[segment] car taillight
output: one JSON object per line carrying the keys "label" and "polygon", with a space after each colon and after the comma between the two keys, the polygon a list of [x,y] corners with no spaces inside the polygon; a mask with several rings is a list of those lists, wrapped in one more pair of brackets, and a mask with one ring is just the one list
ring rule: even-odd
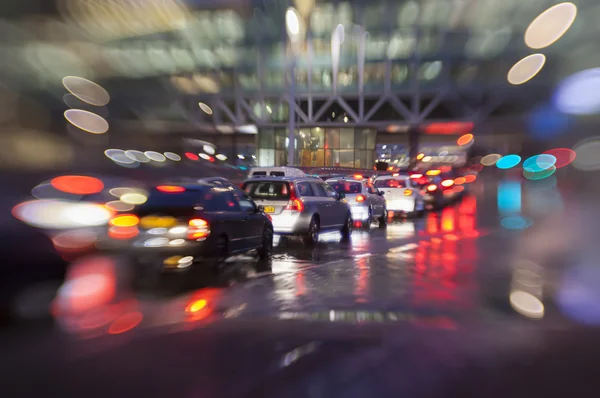
{"label": "car taillight", "polygon": [[207,221],[202,219],[191,219],[188,224],[187,238],[191,240],[197,240],[202,238],[206,238],[210,233],[209,225]]}
{"label": "car taillight", "polygon": [[450,180],[445,180],[441,182],[441,185],[444,187],[448,188],[454,185],[454,180],[452,180],[448,179]]}
{"label": "car taillight", "polygon": [[432,192],[436,191],[437,190],[437,186],[433,184],[427,187],[427,191]]}
{"label": "car taillight", "polygon": [[414,192],[410,189],[405,189],[404,194],[404,196],[411,196],[413,193]]}
{"label": "car taillight", "polygon": [[301,212],[304,210],[304,204],[300,199],[294,198],[293,197],[288,203],[285,208],[285,210],[289,210]]}
{"label": "car taillight", "polygon": [[301,212],[304,211],[304,204],[296,195],[296,193],[293,185],[291,183],[290,185],[290,200],[284,209],[284,210],[288,210]]}
{"label": "car taillight", "polygon": [[364,195],[358,195],[356,198],[356,202],[360,203],[365,201],[365,199],[366,199]]}

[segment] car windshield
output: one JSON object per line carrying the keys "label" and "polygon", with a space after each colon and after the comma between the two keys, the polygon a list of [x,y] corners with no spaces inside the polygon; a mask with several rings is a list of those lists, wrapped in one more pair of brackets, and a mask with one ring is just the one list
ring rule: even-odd
{"label": "car windshield", "polygon": [[340,193],[349,194],[358,194],[362,192],[362,183],[358,182],[342,181],[328,182],[334,188],[336,192]]}
{"label": "car windshield", "polygon": [[380,180],[376,180],[374,183],[375,187],[382,188],[402,188],[406,187],[406,183],[404,179],[382,179]]}
{"label": "car windshield", "polygon": [[251,198],[264,199],[287,200],[290,196],[289,184],[284,181],[252,181],[244,184],[243,189]]}

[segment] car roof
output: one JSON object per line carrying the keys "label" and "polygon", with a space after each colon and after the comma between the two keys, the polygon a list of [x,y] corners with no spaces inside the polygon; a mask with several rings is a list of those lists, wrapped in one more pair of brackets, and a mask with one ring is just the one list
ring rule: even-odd
{"label": "car roof", "polygon": [[411,178],[407,175],[405,175],[401,174],[397,176],[389,175],[378,176],[375,181],[380,180],[399,179],[407,179]]}
{"label": "car roof", "polygon": [[330,178],[326,180],[326,182],[333,181],[342,181],[353,182],[364,183],[365,181],[365,179],[357,179],[350,177],[333,177],[335,178]]}
{"label": "car roof", "polygon": [[245,180],[244,182],[259,181],[274,181],[291,182],[295,182],[304,180],[309,181],[322,181],[320,178],[312,176],[304,175],[306,176],[254,176]]}

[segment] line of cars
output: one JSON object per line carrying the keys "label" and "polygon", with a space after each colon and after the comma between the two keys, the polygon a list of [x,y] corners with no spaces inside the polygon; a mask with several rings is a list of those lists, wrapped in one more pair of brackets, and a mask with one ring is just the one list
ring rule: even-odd
{"label": "line of cars", "polygon": [[410,175],[393,174],[368,177],[361,175],[329,175],[326,180],[289,167],[252,168],[248,178],[238,188],[226,179],[215,177],[192,182],[173,183],[158,185],[149,190],[147,200],[127,214],[118,213],[110,220],[107,239],[97,245],[102,250],[128,254],[135,263],[160,263],[161,272],[181,272],[198,263],[206,264],[207,258],[216,270],[232,255],[253,251],[258,256],[257,269],[268,269],[273,247],[274,235],[299,235],[307,247],[318,243],[320,233],[335,231],[340,233],[342,240],[349,240],[354,227],[359,226],[368,229],[376,221],[381,229],[386,227],[389,217],[400,214],[416,216],[424,212],[427,206],[440,198],[436,190],[443,191],[444,180],[439,181],[439,175],[416,174]]}

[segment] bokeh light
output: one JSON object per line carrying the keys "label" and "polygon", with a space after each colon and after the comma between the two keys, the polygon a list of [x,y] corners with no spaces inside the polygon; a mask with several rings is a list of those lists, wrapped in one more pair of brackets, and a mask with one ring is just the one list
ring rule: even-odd
{"label": "bokeh light", "polygon": [[511,154],[505,156],[501,158],[496,162],[496,166],[500,169],[509,169],[518,165],[521,161],[521,157],[515,154]]}
{"label": "bokeh light", "polygon": [[143,152],[136,150],[127,150],[124,152],[126,156],[133,160],[137,162],[143,163],[147,163],[151,161],[150,160]]}
{"label": "bokeh light", "polygon": [[465,134],[458,139],[457,142],[458,145],[463,146],[468,144],[472,142],[474,138],[473,134]]}
{"label": "bokeh light", "polygon": [[63,176],[57,177],[51,180],[52,187],[64,192],[73,194],[84,195],[94,194],[100,192],[104,187],[103,182],[97,178],[86,176],[71,175],[67,176]]}
{"label": "bokeh light", "polygon": [[520,216],[512,216],[510,217],[506,217],[502,219],[500,223],[504,228],[512,230],[522,230],[530,227],[534,223],[530,219]]}
{"label": "bokeh light", "polygon": [[541,180],[549,177],[554,174],[556,170],[556,166],[551,166],[550,168],[536,171],[532,171],[524,170],[523,172],[523,176],[529,180]]}
{"label": "bokeh light", "polygon": [[160,163],[165,161],[167,159],[166,158],[163,154],[153,151],[147,151],[143,153],[145,154],[144,155],[153,161],[158,162]]}
{"label": "bokeh light", "polygon": [[67,109],[64,113],[65,118],[73,125],[83,131],[93,134],[103,134],[107,132],[109,128],[108,122],[100,116],[91,112],[79,109]]}
{"label": "bokeh light", "polygon": [[576,154],[576,157],[572,163],[575,168],[586,171],[600,170],[600,137],[596,136],[579,142],[572,148]]}
{"label": "bokeh light", "polygon": [[102,87],[96,83],[84,78],[73,76],[68,76],[63,78],[62,82],[64,86],[69,92],[82,101],[95,106],[104,106],[108,104],[110,100],[110,97],[107,91]]}
{"label": "bokeh light", "polygon": [[164,155],[167,159],[174,161],[180,161],[181,159],[181,158],[178,154],[171,152],[165,152]]}
{"label": "bokeh light", "polygon": [[578,115],[591,114],[600,112],[600,68],[593,68],[576,73],[564,79],[558,86],[553,97],[553,101],[556,108],[562,112],[569,114]]}
{"label": "bokeh light", "polygon": [[544,306],[540,299],[533,295],[527,292],[519,290],[515,290],[510,293],[510,303],[514,310],[520,314],[526,317],[534,319],[540,319],[544,317]]}
{"label": "bokeh light", "polygon": [[40,228],[59,229],[84,227],[105,225],[112,216],[112,212],[104,206],[91,203],[85,203],[56,200],[35,200],[24,202],[14,207],[12,212],[15,217],[25,223]]}
{"label": "bokeh light", "polygon": [[108,330],[108,334],[119,334],[124,333],[133,329],[141,323],[143,316],[141,313],[136,311],[125,314],[116,319],[111,325]]}
{"label": "bokeh light", "polygon": [[577,8],[573,3],[565,2],[551,7],[542,13],[533,20],[525,31],[524,38],[525,44],[532,49],[541,49],[549,46],[561,38],[567,31],[573,23],[577,14]]}
{"label": "bokeh light", "polygon": [[199,157],[195,153],[187,152],[186,151],[185,156],[190,160],[195,161],[199,160]]}
{"label": "bokeh light", "polygon": [[576,152],[570,149],[566,148],[555,148],[557,149],[552,149],[544,152],[544,154],[548,154],[554,156],[556,160],[554,166],[558,169],[566,166],[570,164],[575,160],[576,156]]}
{"label": "bokeh light", "polygon": [[120,197],[120,200],[125,203],[136,205],[142,204],[146,202],[147,200],[147,196],[141,193],[126,193]]}
{"label": "bokeh light", "polygon": [[517,85],[523,84],[535,77],[542,69],[546,61],[546,57],[542,54],[532,54],[518,61],[509,71],[507,77],[510,84]]}
{"label": "bokeh light", "polygon": [[528,172],[532,172],[534,173],[549,169],[555,165],[557,159],[553,156],[549,154],[541,154],[530,157],[523,162],[523,169]]}
{"label": "bokeh light", "polygon": [[491,166],[495,165],[498,160],[503,157],[499,154],[488,154],[481,159],[480,163],[484,166]]}

